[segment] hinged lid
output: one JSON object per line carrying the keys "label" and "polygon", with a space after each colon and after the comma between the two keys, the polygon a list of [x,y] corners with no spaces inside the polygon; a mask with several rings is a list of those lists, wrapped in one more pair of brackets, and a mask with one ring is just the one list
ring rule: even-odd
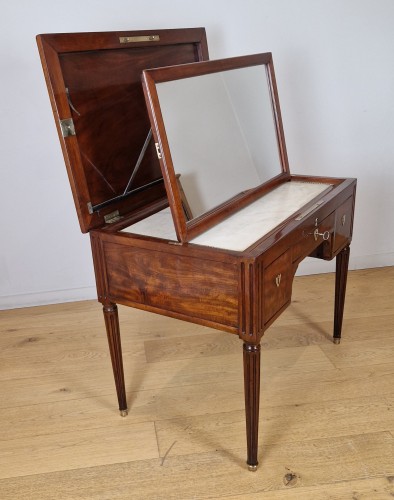
{"label": "hinged lid", "polygon": [[139,211],[156,201],[167,199],[156,149],[152,136],[141,83],[142,70],[150,68],[188,63],[208,59],[205,29],[201,28],[186,29],[118,32],[37,35],[37,41],[76,207],[82,232],[105,225],[105,216],[117,211],[122,216]]}

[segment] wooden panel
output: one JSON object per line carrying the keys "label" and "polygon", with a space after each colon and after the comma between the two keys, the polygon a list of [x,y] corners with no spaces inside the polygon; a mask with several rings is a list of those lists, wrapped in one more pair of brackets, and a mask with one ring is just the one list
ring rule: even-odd
{"label": "wooden panel", "polygon": [[185,315],[191,318],[199,318],[225,325],[236,327],[238,320],[238,269],[236,265],[196,258],[185,255],[181,256],[159,251],[120,245],[108,242],[104,242],[104,251],[109,292],[111,299],[120,303],[129,302],[135,305],[142,304],[166,311]]}
{"label": "wooden panel", "polygon": [[290,301],[293,276],[291,257],[291,251],[289,250],[283,254],[278,258],[264,270],[263,281],[263,292],[264,296],[263,301],[263,312],[264,324],[268,323],[271,318],[287,303]]}
{"label": "wooden panel", "polygon": [[336,210],[335,219],[335,231],[334,238],[333,247],[334,253],[340,248],[347,244],[351,236],[353,213],[353,203],[354,199],[351,197]]}
{"label": "wooden panel", "polygon": [[[146,65],[153,67],[165,64],[180,64],[195,60],[196,55],[193,43],[173,46],[138,48],[134,46],[128,49],[104,50],[61,54],[60,59],[65,85],[69,90],[70,100],[79,114],[74,112],[73,116],[84,172],[89,181],[90,201],[94,205],[123,194],[150,129],[150,125],[145,106],[141,82],[141,72]],[[135,189],[162,177],[161,171],[153,141],[151,140],[139,170],[130,188]]]}
{"label": "wooden panel", "polygon": [[[318,235],[317,239],[315,239],[313,232],[318,228],[319,234],[329,230],[330,238],[324,244],[329,246],[333,237],[334,227],[334,212],[320,222],[319,218],[316,214],[305,222],[295,233],[298,240],[292,247],[292,258],[293,262],[299,262],[307,256],[317,247],[323,243],[322,236]],[[316,227],[316,220],[318,221],[318,225]]]}
{"label": "wooden panel", "polygon": [[[154,30],[157,40],[131,43],[120,43],[120,36],[152,35],[152,32],[75,33],[39,35],[37,40],[57,127],[82,231],[86,232],[93,228],[103,226],[105,214],[117,210],[124,214],[164,197],[165,193],[161,172],[153,142],[150,141],[140,167],[127,191],[132,193],[124,197],[128,183],[150,129],[150,125],[143,95],[141,77],[143,69],[172,64],[176,65],[208,58],[205,29]],[[58,120],[70,118],[74,121],[76,135],[63,138]],[[90,213],[88,203],[96,207],[106,203],[110,205]],[[139,189],[143,189],[144,195],[142,199]]]}

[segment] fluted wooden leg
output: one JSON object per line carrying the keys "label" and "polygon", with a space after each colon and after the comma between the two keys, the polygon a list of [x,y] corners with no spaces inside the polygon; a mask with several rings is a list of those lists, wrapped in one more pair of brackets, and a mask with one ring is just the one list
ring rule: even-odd
{"label": "fluted wooden leg", "polygon": [[260,344],[256,345],[252,344],[244,343],[243,348],[244,377],[245,395],[246,426],[247,442],[247,462],[249,469],[253,471],[257,469],[258,463],[257,457],[258,447],[259,406],[260,390],[260,356],[261,348]]}
{"label": "fluted wooden leg", "polygon": [[120,411],[121,416],[127,416],[127,405],[125,388],[122,355],[117,305],[113,303],[110,303],[103,306],[103,310],[107,334],[112,365]]}
{"label": "fluted wooden leg", "polygon": [[336,256],[336,268],[335,291],[334,325],[333,340],[336,345],[340,343],[343,319],[344,306],[346,289],[350,248],[348,245]]}

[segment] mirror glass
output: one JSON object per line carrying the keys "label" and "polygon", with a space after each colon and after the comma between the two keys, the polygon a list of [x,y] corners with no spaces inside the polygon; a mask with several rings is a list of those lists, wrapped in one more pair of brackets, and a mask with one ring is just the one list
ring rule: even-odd
{"label": "mirror glass", "polygon": [[256,187],[282,173],[282,168],[275,120],[266,65],[260,64],[255,66],[245,67],[174,80],[156,83],[156,87],[174,170],[183,189],[188,211],[188,220],[202,215],[235,196]]}

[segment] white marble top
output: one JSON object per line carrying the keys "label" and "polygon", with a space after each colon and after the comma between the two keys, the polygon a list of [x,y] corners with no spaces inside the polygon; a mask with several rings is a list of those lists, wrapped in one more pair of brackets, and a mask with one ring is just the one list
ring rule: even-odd
{"label": "white marble top", "polygon": [[[291,181],[281,185],[200,235],[189,242],[192,243],[212,247],[236,251],[243,251],[269,232],[290,216],[299,212],[302,207],[329,187],[330,184],[295,181]],[[176,235],[170,209],[167,208],[122,230],[126,232],[177,241]]]}
{"label": "white marble top", "polygon": [[178,241],[177,238],[170,208],[167,208],[150,216],[134,224],[123,229],[122,232],[126,232],[131,233],[170,240]]}

